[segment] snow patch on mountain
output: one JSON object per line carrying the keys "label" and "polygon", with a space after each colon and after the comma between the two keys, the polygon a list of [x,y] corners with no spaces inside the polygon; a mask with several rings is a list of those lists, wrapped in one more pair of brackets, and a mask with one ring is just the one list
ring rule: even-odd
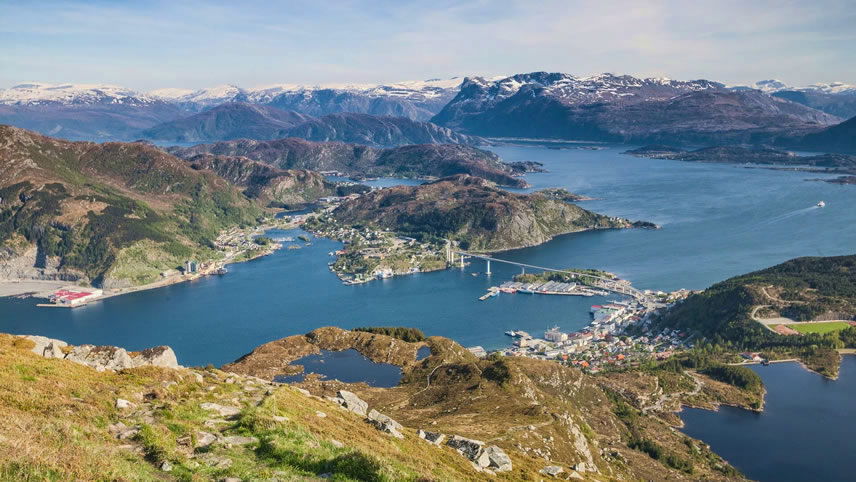
{"label": "snow patch on mountain", "polygon": [[0,104],[15,105],[66,104],[143,104],[155,102],[156,98],[142,94],[120,86],[104,84],[55,84],[32,82],[15,85],[8,89],[0,89]]}

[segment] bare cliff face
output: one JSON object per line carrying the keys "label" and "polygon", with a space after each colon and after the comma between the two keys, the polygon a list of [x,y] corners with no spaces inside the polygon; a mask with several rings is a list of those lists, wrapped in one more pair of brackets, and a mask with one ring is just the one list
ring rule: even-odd
{"label": "bare cliff face", "polygon": [[632,226],[627,220],[609,217],[590,212],[575,205],[536,194],[526,195],[510,193],[481,178],[464,175],[457,175],[419,186],[399,186],[376,191],[344,203],[332,213],[339,222],[350,224],[369,224],[409,235],[428,235],[459,241],[465,249],[477,251],[497,251],[541,244],[558,235],[592,229],[626,228]]}

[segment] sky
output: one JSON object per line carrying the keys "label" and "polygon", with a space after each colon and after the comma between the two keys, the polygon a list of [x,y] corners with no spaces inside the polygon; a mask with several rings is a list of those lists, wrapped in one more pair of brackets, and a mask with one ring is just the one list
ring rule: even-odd
{"label": "sky", "polygon": [[736,85],[749,85],[758,80],[776,78],[795,86],[837,81],[856,84],[856,0],[786,1],[703,1],[447,0],[413,1],[408,0],[180,1],[0,1],[0,88],[26,82],[117,84],[143,91],[164,87],[199,88],[229,83],[249,88],[281,83],[388,82],[473,75],[491,76],[536,71],[553,71],[584,75],[606,72],[687,80],[704,78]]}

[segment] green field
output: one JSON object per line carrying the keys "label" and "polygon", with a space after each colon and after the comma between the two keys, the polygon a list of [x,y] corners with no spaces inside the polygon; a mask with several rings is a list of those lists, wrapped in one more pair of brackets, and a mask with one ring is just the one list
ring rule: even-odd
{"label": "green field", "polygon": [[784,325],[804,334],[812,333],[823,334],[840,331],[850,326],[848,323],[842,322],[810,322],[806,323],[799,323]]}

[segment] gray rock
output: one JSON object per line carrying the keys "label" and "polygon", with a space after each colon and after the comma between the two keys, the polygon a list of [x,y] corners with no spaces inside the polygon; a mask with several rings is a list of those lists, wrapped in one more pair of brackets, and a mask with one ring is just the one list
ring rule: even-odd
{"label": "gray rock", "polygon": [[435,445],[441,445],[445,439],[445,435],[437,432],[433,432],[421,430],[418,431],[418,436],[423,439]]}
{"label": "gray rock", "polygon": [[343,390],[339,390],[337,393],[338,398],[341,400],[340,404],[347,409],[359,415],[364,417],[367,415],[368,407],[368,403],[359,398],[357,395],[349,391]]}
{"label": "gray rock", "polygon": [[405,438],[401,431],[403,428],[398,422],[381,413],[373,409],[368,414],[367,420],[378,429],[382,431],[390,434],[397,438]]}
{"label": "gray rock", "polygon": [[217,413],[222,416],[227,417],[232,417],[236,416],[240,413],[240,409],[236,407],[230,406],[224,406],[216,403],[210,402],[204,402],[199,405],[203,410],[212,411]]}
{"label": "gray rock", "polygon": [[328,415],[324,412],[320,411],[316,411],[316,416],[320,418],[324,418]]}
{"label": "gray rock", "polygon": [[217,439],[217,437],[209,432],[201,431],[197,431],[196,436],[196,440],[195,447],[207,447],[214,443]]}
{"label": "gray rock", "polygon": [[289,418],[285,416],[275,415],[271,417],[273,418],[272,419],[277,422],[282,423],[289,421]]}
{"label": "gray rock", "polygon": [[111,346],[78,345],[72,348],[65,358],[70,361],[86,365],[99,370],[121,370],[135,367],[136,365],[125,349]]}
{"label": "gray rock", "polygon": [[340,441],[333,439],[331,439],[330,442],[334,447],[339,448],[343,448],[345,444]]}
{"label": "gray rock", "polygon": [[172,348],[165,346],[156,346],[158,347],[149,348],[134,354],[132,359],[136,366],[155,366],[173,368],[179,368],[176,356]]}
{"label": "gray rock", "polygon": [[222,456],[218,456],[214,454],[210,453],[206,453],[200,456],[200,460],[205,464],[211,467],[219,469],[224,469],[230,467],[233,463],[231,459],[227,457]]}
{"label": "gray rock", "polygon": [[487,456],[489,461],[487,467],[497,472],[509,471],[512,470],[512,461],[508,456],[501,448],[492,445],[483,450],[483,454]]}
{"label": "gray rock", "polygon": [[541,469],[540,473],[554,477],[563,472],[564,470],[563,468],[559,466],[551,465],[552,466],[547,466],[542,469]]}
{"label": "gray rock", "polygon": [[569,478],[573,479],[584,480],[584,477],[579,473],[575,471],[571,471],[569,474]]}
{"label": "gray rock", "polygon": [[460,453],[474,462],[481,452],[485,442],[465,438],[454,434],[446,443],[449,446],[455,449]]}
{"label": "gray rock", "polygon": [[35,345],[31,351],[41,356],[48,358],[64,358],[65,354],[62,350],[63,347],[68,347],[67,343],[61,340],[53,339],[42,336],[34,335],[27,335],[22,337],[28,339],[35,343]]}
{"label": "gray rock", "polygon": [[171,463],[167,461],[165,461],[160,465],[160,469],[165,472],[170,472],[174,469]]}
{"label": "gray rock", "polygon": [[133,403],[127,400],[120,398],[116,400],[115,404],[116,408],[121,409],[125,409],[133,407],[134,405]]}
{"label": "gray rock", "polygon": [[228,436],[223,438],[223,442],[230,445],[245,445],[257,443],[259,442],[259,438],[248,436]]}

